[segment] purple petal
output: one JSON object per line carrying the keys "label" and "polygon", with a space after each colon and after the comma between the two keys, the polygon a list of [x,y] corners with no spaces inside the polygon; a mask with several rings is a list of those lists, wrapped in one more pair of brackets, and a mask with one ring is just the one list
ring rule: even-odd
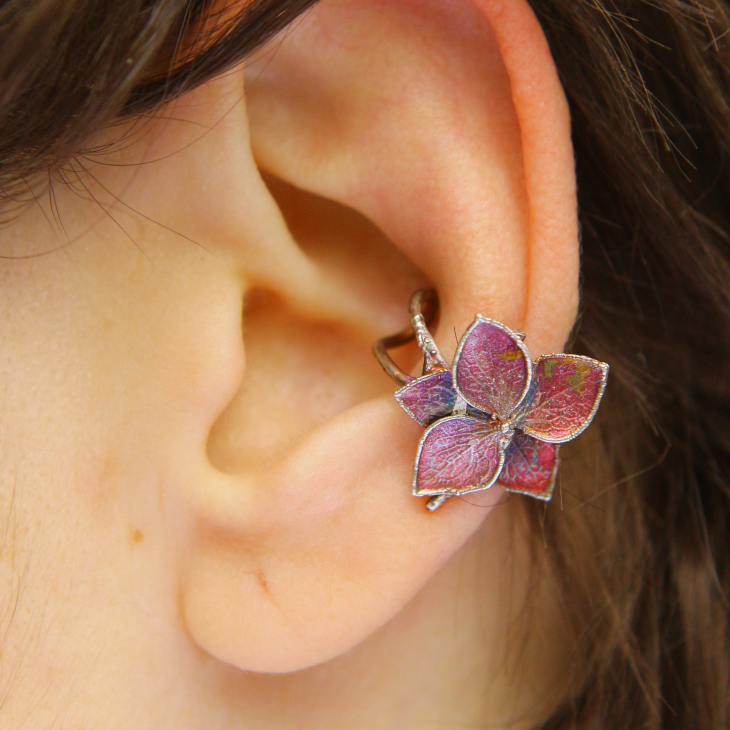
{"label": "purple petal", "polygon": [[428,428],[421,441],[417,456],[413,491],[414,495],[459,494],[489,488],[498,476],[504,460],[504,451],[510,437],[483,420],[460,416],[441,419]]}
{"label": "purple petal", "polygon": [[506,420],[521,403],[530,385],[532,365],[528,351],[520,338],[507,327],[493,320],[477,315],[476,320],[466,332],[459,345],[454,362],[454,377],[456,388],[469,404],[485,412]]}
{"label": "purple petal", "polygon": [[608,365],[586,357],[563,354],[544,356],[535,363],[533,381],[534,395],[519,426],[525,432],[541,440],[556,443],[568,441],[582,432],[589,424],[594,416],[604,390],[608,371]]}
{"label": "purple petal", "polygon": [[453,409],[455,398],[452,382],[452,373],[448,370],[443,370],[416,379],[395,392],[395,396],[402,408],[418,423],[423,426],[427,426],[435,420],[450,414]]}
{"label": "purple petal", "polygon": [[512,441],[506,451],[504,464],[498,482],[508,491],[524,494],[547,501],[551,499],[559,462],[558,455],[559,446],[537,440],[517,430]]}

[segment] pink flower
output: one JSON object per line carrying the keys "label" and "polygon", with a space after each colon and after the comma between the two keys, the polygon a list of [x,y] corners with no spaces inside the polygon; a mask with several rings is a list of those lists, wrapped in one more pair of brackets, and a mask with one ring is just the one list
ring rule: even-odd
{"label": "pink flower", "polygon": [[553,354],[540,357],[534,364],[521,336],[499,322],[478,315],[460,341],[451,370],[439,370],[414,380],[398,390],[394,396],[410,416],[427,428],[419,444],[413,478],[413,495],[458,495],[489,488],[496,482],[508,490],[547,500],[551,498],[558,466],[558,445],[576,437],[589,425],[597,409],[606,384],[609,365],[590,358],[567,354]]}

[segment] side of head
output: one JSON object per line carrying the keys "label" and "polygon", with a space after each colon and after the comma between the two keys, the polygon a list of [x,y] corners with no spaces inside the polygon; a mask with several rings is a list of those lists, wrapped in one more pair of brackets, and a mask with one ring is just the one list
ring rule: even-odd
{"label": "side of head", "polygon": [[[115,96],[128,115],[114,125],[88,114],[89,137],[57,159],[48,188],[40,187],[38,169],[3,158],[14,199],[26,198],[2,230],[4,454],[0,488],[8,527],[2,555],[6,585],[5,654],[23,671],[0,678],[9,693],[8,718],[40,723],[76,682],[83,688],[69,715],[80,724],[102,710],[120,726],[131,703],[155,726],[208,726],[212,707],[221,707],[221,726],[328,726],[421,721],[448,706],[461,720],[527,728],[538,723],[666,723],[700,713],[709,729],[722,710],[711,688],[725,655],[722,592],[729,570],[717,553],[724,536],[728,309],[720,189],[696,193],[717,172],[709,145],[724,149],[711,116],[728,112],[708,85],[703,111],[685,111],[704,130],[695,153],[680,134],[666,138],[703,173],[685,183],[677,157],[656,160],[635,118],[650,118],[660,106],[623,73],[630,48],[602,40],[611,19],[584,4],[438,0],[387,3],[323,0],[252,57],[253,36],[233,47],[228,23],[239,7],[196,5],[187,22],[171,2],[145,53],[121,53]],[[405,325],[408,295],[423,284],[437,288],[442,304],[436,340],[448,359],[476,311],[526,332],[532,356],[569,347],[612,364],[612,385],[594,430],[564,450],[560,485],[548,509],[492,489],[429,513],[409,490],[419,429],[402,413],[370,352],[372,341]],[[277,29],[306,4],[269,2],[243,7],[238,24]],[[679,89],[669,89],[657,58],[653,92],[678,115],[686,106]],[[679,16],[669,5],[639,15],[667,34],[678,31]],[[192,32],[189,55],[170,53],[167,38]],[[718,629],[714,650],[698,633],[710,616]],[[674,720],[656,706],[672,690]],[[419,701],[392,715],[404,691]],[[686,36],[682,53],[691,58],[700,41]],[[691,694],[690,669],[708,691]],[[670,648],[669,636],[684,637],[683,654]],[[399,356],[408,368],[418,359],[411,348]],[[176,93],[161,99],[161,77]],[[694,324],[698,311],[715,335]],[[34,174],[23,191],[18,172]]]}

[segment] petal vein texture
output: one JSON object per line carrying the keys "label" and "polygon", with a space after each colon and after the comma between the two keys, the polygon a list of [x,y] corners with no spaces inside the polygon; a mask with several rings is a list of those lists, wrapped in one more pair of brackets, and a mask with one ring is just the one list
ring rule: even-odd
{"label": "petal vein texture", "polygon": [[461,340],[454,361],[454,379],[456,387],[470,405],[484,412],[494,415],[505,422],[523,400],[530,385],[532,366],[528,350],[517,335],[502,324],[478,315]]}
{"label": "petal vein texture", "polygon": [[453,410],[455,398],[452,381],[452,373],[448,370],[443,370],[416,379],[396,391],[395,396],[402,408],[418,423],[423,426],[428,426],[435,420],[449,415]]}
{"label": "petal vein texture", "polygon": [[559,462],[558,455],[559,446],[535,439],[524,433],[517,431],[506,452],[504,464],[498,480],[499,484],[509,491],[524,494],[547,501],[551,498],[555,482]]}
{"label": "petal vein texture", "polygon": [[495,482],[504,462],[504,451],[508,440],[502,432],[483,420],[462,416],[440,419],[426,430],[419,446],[414,477],[414,495],[460,494],[488,488]]}
{"label": "petal vein texture", "polygon": [[525,432],[538,439],[554,443],[561,443],[575,438],[589,425],[594,416],[604,390],[609,366],[590,358],[575,355],[557,354],[541,357],[535,364],[533,382],[534,395],[519,426]]}

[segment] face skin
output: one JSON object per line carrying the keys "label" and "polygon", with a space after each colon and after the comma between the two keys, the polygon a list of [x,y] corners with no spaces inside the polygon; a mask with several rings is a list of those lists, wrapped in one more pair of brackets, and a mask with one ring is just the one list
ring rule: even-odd
{"label": "face skin", "polygon": [[[103,155],[69,162],[68,185],[54,185],[0,231],[0,390],[3,404],[0,473],[1,718],[3,727],[208,728],[405,728],[466,726],[533,727],[559,703],[566,651],[549,575],[531,576],[530,539],[518,505],[496,488],[429,513],[408,492],[419,433],[392,398],[394,388],[369,353],[374,339],[403,328],[408,295],[427,282],[439,290],[443,308],[437,340],[447,358],[477,311],[527,331],[532,355],[560,350],[573,324],[577,299],[577,225],[568,111],[542,33],[523,2],[324,2],[251,63],[180,98],[152,118],[100,133],[99,143],[118,141]],[[403,367],[416,367],[416,352],[398,353]]]}

